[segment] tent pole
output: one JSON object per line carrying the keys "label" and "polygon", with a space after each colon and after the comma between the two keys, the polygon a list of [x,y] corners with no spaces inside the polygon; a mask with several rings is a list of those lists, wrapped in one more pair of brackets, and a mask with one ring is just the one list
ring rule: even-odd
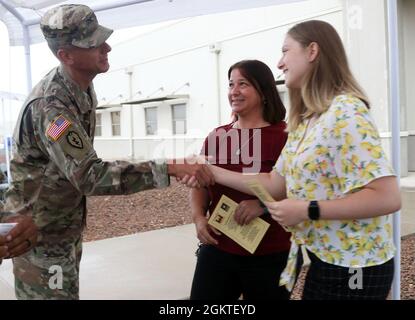
{"label": "tent pole", "polygon": [[[399,81],[399,61],[398,26],[398,19],[397,0],[387,0],[388,31],[389,45],[389,86],[390,94],[389,96],[391,115],[392,147],[391,145],[392,161],[395,172],[399,181],[400,175],[400,103],[399,90],[400,86]],[[401,286],[400,276],[401,272],[401,266],[400,262],[401,258],[401,239],[400,210],[393,215],[393,229],[394,241],[397,251],[395,257],[395,270],[392,291],[392,298],[395,300],[400,300],[401,296],[400,292]]]}
{"label": "tent pole", "polygon": [[29,35],[29,31],[27,26],[23,25],[23,38],[25,55],[26,67],[26,77],[27,91],[28,95],[31,91],[32,87],[32,74],[31,59],[30,40]]}
{"label": "tent pole", "polygon": [[26,64],[26,74],[27,90],[29,94],[33,86],[32,85],[31,67],[30,54],[30,37],[28,27],[25,22],[24,17],[12,6],[5,1],[4,0],[0,0],[0,4],[4,6],[4,8],[10,12],[20,23],[22,27],[23,31],[23,43],[25,52]]}

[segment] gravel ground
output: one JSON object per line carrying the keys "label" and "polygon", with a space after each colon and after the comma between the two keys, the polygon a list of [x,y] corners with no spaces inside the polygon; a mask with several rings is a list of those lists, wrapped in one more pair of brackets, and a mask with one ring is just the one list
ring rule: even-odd
{"label": "gravel ground", "polygon": [[[84,236],[85,241],[90,241],[126,235],[180,225],[192,223],[188,201],[188,189],[173,181],[171,187],[161,190],[150,190],[127,196],[110,196],[90,197],[88,200],[88,214],[87,229]],[[401,300],[415,300],[415,234],[403,238],[401,247],[402,251],[401,278]],[[305,266],[300,275],[296,286],[293,293],[292,299],[296,300],[300,299],[307,268]]]}
{"label": "gravel ground", "polygon": [[192,223],[188,198],[189,190],[184,186],[172,180],[172,186],[164,189],[159,189],[149,190],[126,196],[97,196],[88,198],[88,210],[87,229],[84,235],[84,241],[91,241],[126,235],[180,225]]}

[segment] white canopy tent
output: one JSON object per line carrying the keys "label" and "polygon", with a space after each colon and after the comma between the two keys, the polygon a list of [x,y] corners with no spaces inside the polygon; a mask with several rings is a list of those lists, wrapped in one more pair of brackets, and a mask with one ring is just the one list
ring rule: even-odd
{"label": "white canopy tent", "polygon": [[49,8],[56,5],[68,3],[76,3],[85,4],[92,8],[96,13],[101,24],[110,28],[118,29],[159,22],[169,20],[214,13],[256,7],[302,1],[300,0],[257,0],[253,1],[247,0],[165,0],[96,0],[61,1],[57,0],[0,0],[0,19],[5,23],[9,33],[10,45],[23,45],[25,50],[27,73],[27,89],[29,92],[32,86],[30,54],[30,45],[44,41],[39,25],[40,18],[43,14]]}
{"label": "white canopy tent", "polygon": [[[27,91],[31,90],[32,86],[30,54],[30,45],[36,43],[44,41],[39,26],[40,17],[49,8],[56,5],[74,2],[90,6],[96,13],[101,24],[114,29],[118,29],[175,19],[234,10],[296,2],[305,0],[178,0],[86,0],[69,1],[48,0],[0,0],[0,20],[4,22],[8,30],[11,46],[23,45],[25,50],[27,77]],[[399,61],[397,9],[397,0],[387,0],[388,14],[389,60],[390,101],[392,134],[392,155],[393,163],[396,173],[400,175],[400,138]],[[395,275],[393,289],[393,299],[400,299],[400,212],[394,215],[394,234],[395,244],[398,250],[395,261]]]}

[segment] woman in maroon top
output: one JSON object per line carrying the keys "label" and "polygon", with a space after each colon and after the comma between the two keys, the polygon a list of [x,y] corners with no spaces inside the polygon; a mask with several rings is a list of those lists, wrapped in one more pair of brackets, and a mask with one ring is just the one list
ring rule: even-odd
{"label": "woman in maroon top", "polygon": [[[289,299],[289,294],[285,287],[278,287],[278,279],[286,264],[290,243],[290,235],[264,211],[264,207],[256,197],[249,195],[216,183],[212,188],[191,189],[191,206],[193,219],[201,245],[198,251],[198,258],[191,291],[191,299],[238,299],[242,294],[245,299]],[[243,60],[231,66],[228,72],[229,85],[228,98],[233,112],[236,116],[234,122],[217,128],[211,132],[205,141],[202,153],[212,157],[210,162],[229,170],[248,173],[270,172],[280,154],[287,138],[284,119],[286,111],[277,92],[274,76],[267,65],[257,60]],[[226,236],[218,232],[208,225],[207,212],[212,213],[223,194],[240,204],[235,213],[235,219],[239,225],[246,224],[256,217],[261,217],[271,225],[253,255]]]}

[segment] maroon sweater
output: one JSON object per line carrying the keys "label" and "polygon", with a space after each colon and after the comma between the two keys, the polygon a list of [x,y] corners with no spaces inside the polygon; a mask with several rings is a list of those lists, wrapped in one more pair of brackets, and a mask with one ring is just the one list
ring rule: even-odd
{"label": "maroon sweater", "polygon": [[[219,127],[212,131],[205,140],[202,150],[202,154],[209,155],[213,157],[211,161],[220,167],[233,171],[242,172],[243,168],[255,168],[256,172],[270,172],[275,164],[287,140],[287,133],[284,131],[286,126],[285,122],[278,122],[280,123],[257,129],[238,129],[232,128],[232,123]],[[275,221],[269,215],[260,217],[271,224],[254,255],[262,255],[285,251],[288,251],[290,247],[290,233],[288,233]],[[223,185],[217,183],[213,186],[208,188],[210,199],[209,212],[213,212],[221,196],[225,195],[238,203],[244,200],[258,199],[256,197],[235,190]],[[219,241],[217,248],[226,252],[239,255],[251,255],[251,254],[225,235],[218,236],[214,234],[213,236]],[[259,151],[258,145],[260,141],[261,147]],[[254,141],[256,145],[254,149]]]}

